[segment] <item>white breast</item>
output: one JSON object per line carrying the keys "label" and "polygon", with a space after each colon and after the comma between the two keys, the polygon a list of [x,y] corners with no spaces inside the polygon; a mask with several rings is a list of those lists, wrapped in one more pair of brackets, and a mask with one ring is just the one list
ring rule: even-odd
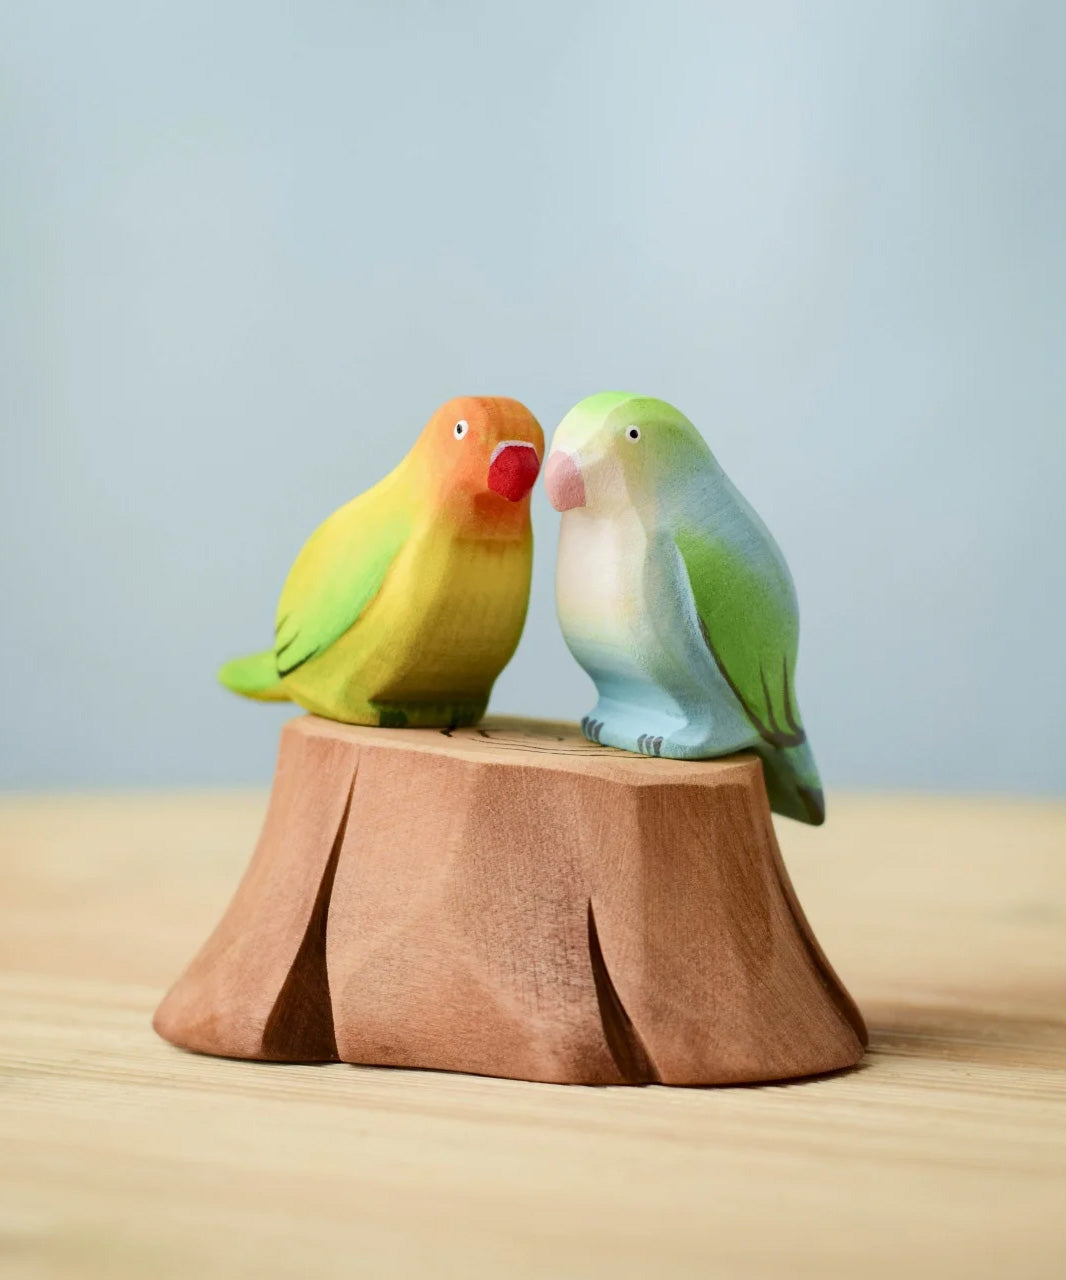
{"label": "white breast", "polygon": [[558,612],[563,632],[572,648],[590,647],[626,652],[638,647],[647,622],[642,585],[647,546],[644,529],[634,510],[609,517],[598,516],[582,508],[565,513],[561,522],[556,591]]}

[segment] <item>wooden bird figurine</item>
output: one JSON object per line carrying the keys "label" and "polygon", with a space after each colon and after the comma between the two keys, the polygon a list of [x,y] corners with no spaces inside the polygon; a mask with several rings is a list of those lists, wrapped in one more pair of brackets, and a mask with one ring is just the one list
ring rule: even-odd
{"label": "wooden bird figurine", "polygon": [[728,479],[695,427],[678,410],[660,400],[623,393],[603,393],[583,400],[566,415],[555,433],[544,476],[550,500],[562,514],[557,573],[557,611],[567,644],[596,685],[600,700],[582,723],[586,736],[605,745],[680,759],[712,758],[752,747],[761,756],[770,804],[777,812],[815,825],[824,821],[824,796],[793,689],[798,640],[798,612],[794,587],[785,559],[762,521]]}
{"label": "wooden bird figurine", "polygon": [[383,480],[333,513],[309,538],[290,571],[278,605],[274,648],[224,665],[218,677],[225,686],[252,699],[292,700],[318,716],[364,725],[448,727],[476,723],[484,713],[493,683],[517,647],[526,616],[532,567],[532,537],[529,496],[543,456],[543,433],[533,414],[515,399],[461,396],[438,408],[403,461]]}

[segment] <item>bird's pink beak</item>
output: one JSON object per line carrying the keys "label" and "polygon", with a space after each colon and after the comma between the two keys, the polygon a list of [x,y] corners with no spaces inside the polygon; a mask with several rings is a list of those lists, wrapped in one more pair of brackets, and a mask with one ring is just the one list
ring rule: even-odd
{"label": "bird's pink beak", "polygon": [[549,499],[556,510],[561,512],[585,506],[586,495],[583,477],[573,456],[564,451],[555,451],[549,457],[545,472],[545,483]]}
{"label": "bird's pink beak", "polygon": [[495,448],[491,457],[488,475],[488,488],[512,502],[516,502],[528,495],[540,471],[540,460],[535,447],[527,442],[512,440],[500,442]]}

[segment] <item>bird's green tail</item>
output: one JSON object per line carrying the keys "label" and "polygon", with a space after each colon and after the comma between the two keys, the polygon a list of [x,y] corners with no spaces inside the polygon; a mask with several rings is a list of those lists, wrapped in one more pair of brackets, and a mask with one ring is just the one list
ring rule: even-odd
{"label": "bird's green tail", "polygon": [[812,825],[821,825],[825,819],[825,802],[820,779],[813,755],[807,743],[803,741],[797,746],[783,748],[764,745],[759,752],[762,758],[764,775],[770,807],[775,812]]}
{"label": "bird's green tail", "polygon": [[259,700],[286,701],[288,696],[278,675],[274,653],[270,650],[228,662],[219,670],[218,679],[224,686],[241,695]]}

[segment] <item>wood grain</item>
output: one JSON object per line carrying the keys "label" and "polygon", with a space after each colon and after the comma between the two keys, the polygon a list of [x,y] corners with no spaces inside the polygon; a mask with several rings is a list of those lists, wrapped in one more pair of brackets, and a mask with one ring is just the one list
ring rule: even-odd
{"label": "wood grain", "polygon": [[306,944],[309,932],[324,927],[323,885],[328,890],[336,863],[336,841],[353,787],[356,759],[337,738],[327,735],[287,734],[279,758],[268,812],[255,853],[232,904],[186,973],[157,1011],[154,1024],[162,1036],[202,1052],[280,1061],[336,1060],[337,1051],[324,983],[315,983],[312,973],[316,957]]}
{"label": "wood grain", "polygon": [[787,878],[775,839],[759,760],[753,755],[684,765],[592,747],[576,727],[537,721],[490,719],[477,729],[381,731],[304,716],[284,726],[271,808],[250,868],[220,926],[162,1003],[154,1023],[161,1035],[181,1048],[275,1061],[330,1061],[463,1071],[535,1081],[580,1084],[724,1084],[792,1078],[853,1066],[861,1059],[867,1036],[861,1017],[817,945]]}
{"label": "wood grain", "polygon": [[779,823],[784,858],[813,927],[870,1021],[871,1049],[858,1070],[802,1083],[738,1089],[570,1089],[443,1073],[348,1067],[268,1066],[179,1053],[153,1035],[147,1023],[164,987],[222,914],[264,818],[263,794],[0,797],[0,1274],[13,1280],[149,1277],[494,1277],[638,1280],[876,1277],[1059,1278],[1066,1264],[1066,806],[989,800],[830,796],[831,821],[820,831]]}

